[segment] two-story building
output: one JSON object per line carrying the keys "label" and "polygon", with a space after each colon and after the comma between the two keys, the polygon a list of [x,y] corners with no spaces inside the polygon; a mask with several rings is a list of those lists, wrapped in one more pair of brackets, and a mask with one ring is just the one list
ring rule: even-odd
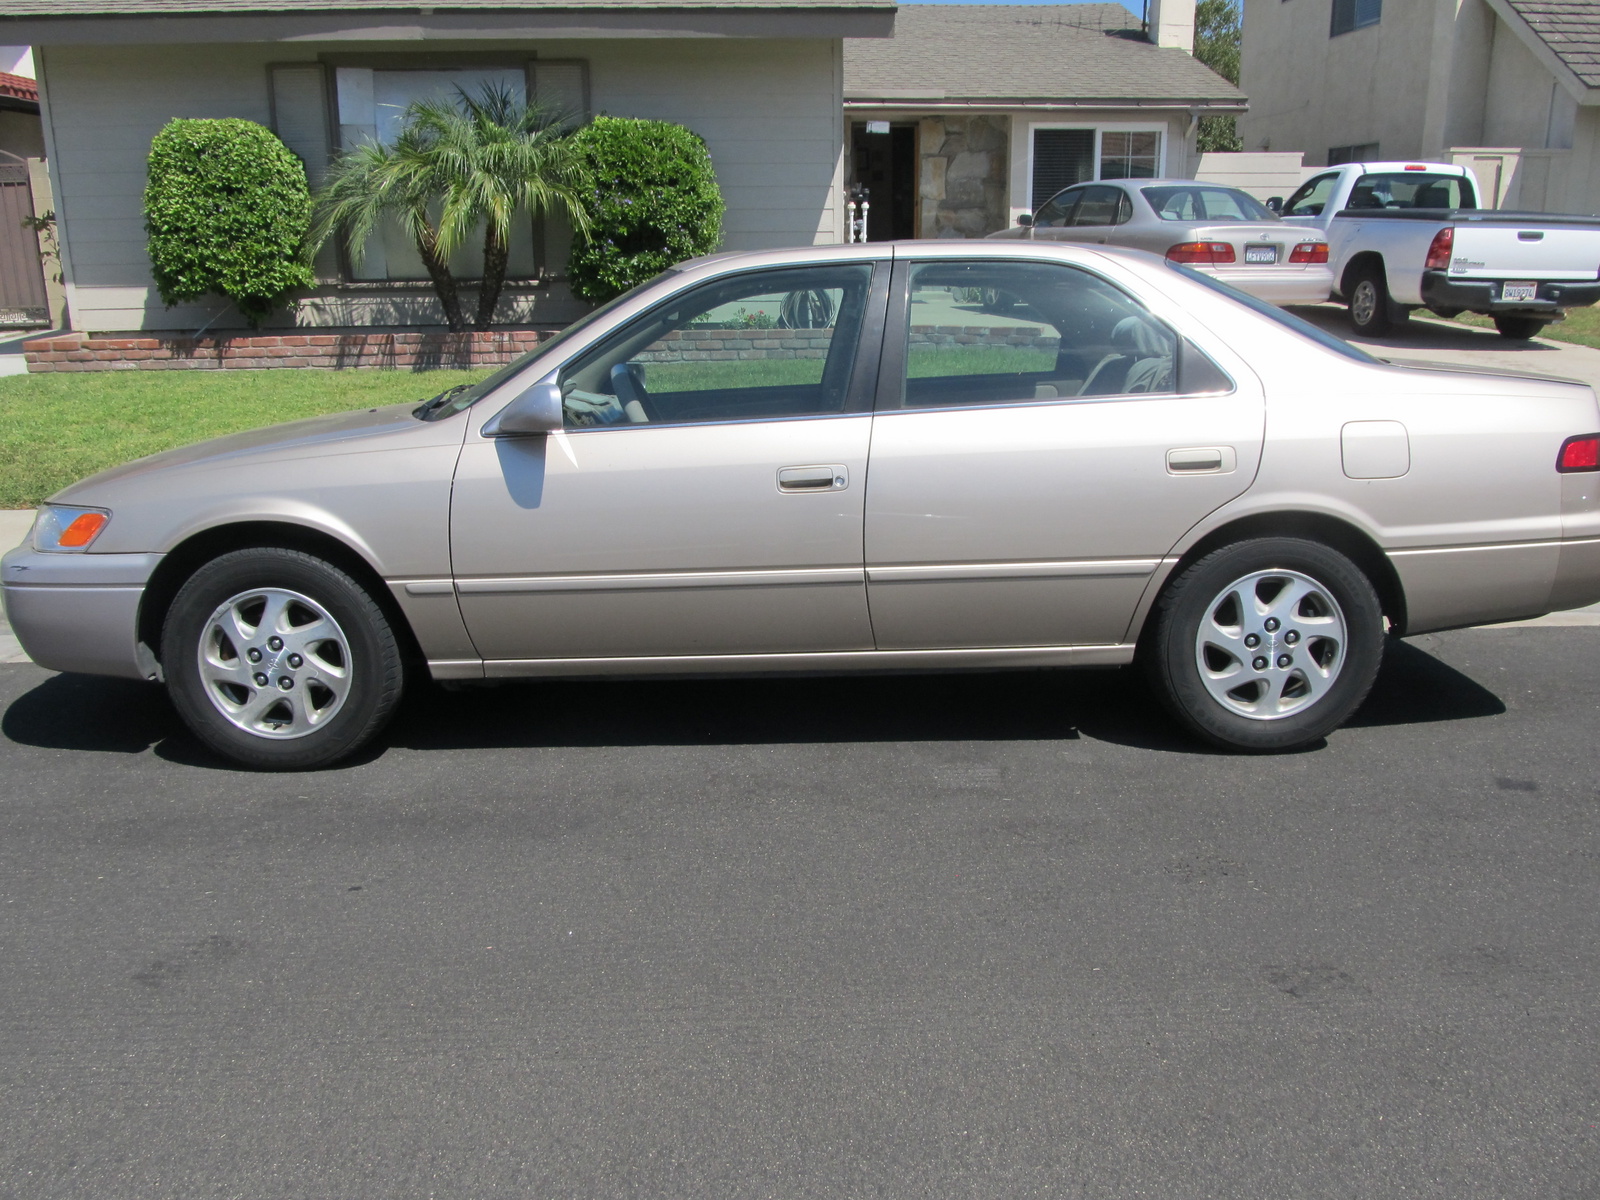
{"label": "two-story building", "polygon": [[1244,0],[1241,82],[1251,97],[1250,111],[1238,123],[1245,150],[1303,151],[1307,166],[1376,159],[1456,160],[1474,168],[1485,190],[1484,203],[1535,210],[1593,212],[1600,204],[1600,5],[1589,0]]}

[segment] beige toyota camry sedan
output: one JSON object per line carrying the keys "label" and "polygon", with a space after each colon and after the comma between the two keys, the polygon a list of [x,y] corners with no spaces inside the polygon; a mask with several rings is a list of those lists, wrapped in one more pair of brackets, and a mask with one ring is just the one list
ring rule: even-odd
{"label": "beige toyota camry sedan", "polygon": [[1157,695],[1200,738],[1243,751],[1287,750],[1327,735],[1362,702],[1378,670],[1386,635],[1519,618],[1600,600],[1600,414],[1592,389],[1575,383],[1389,365],[1189,269],[1133,250],[993,241],[822,247],[694,260],[622,297],[479,385],[425,402],[297,422],[142,459],[68,487],[41,509],[29,543],[3,558],[4,605],[23,647],[46,668],[163,681],[183,719],[212,748],[257,768],[307,768],[337,760],[379,733],[408,680],[1091,666],[1142,662]]}

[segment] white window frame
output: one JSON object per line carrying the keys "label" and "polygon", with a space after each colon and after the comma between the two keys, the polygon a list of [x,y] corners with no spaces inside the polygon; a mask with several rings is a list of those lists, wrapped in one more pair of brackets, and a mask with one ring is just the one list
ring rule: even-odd
{"label": "white window frame", "polygon": [[[1025,181],[1027,192],[1025,199],[1031,199],[1034,176],[1034,131],[1039,130],[1065,129],[1070,130],[1092,130],[1094,134],[1094,182],[1103,179],[1103,134],[1108,132],[1154,133],[1158,136],[1157,167],[1156,178],[1168,177],[1167,163],[1169,136],[1169,129],[1166,123],[1131,122],[1037,121],[1027,124],[1027,170]],[[1014,211],[1031,211],[1024,206]]]}

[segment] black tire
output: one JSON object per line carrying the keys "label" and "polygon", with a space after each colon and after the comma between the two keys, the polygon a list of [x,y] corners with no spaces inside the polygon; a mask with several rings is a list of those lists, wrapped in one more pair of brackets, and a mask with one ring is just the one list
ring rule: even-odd
{"label": "black tire", "polygon": [[1461,315],[1464,309],[1452,307],[1436,308],[1429,309],[1436,317],[1446,320],[1452,320]]}
{"label": "black tire", "polygon": [[1493,320],[1496,328],[1500,335],[1509,339],[1520,340],[1528,340],[1539,334],[1548,323],[1536,317],[1522,317],[1507,315],[1494,315]]}
{"label": "black tire", "polygon": [[1389,335],[1397,324],[1403,324],[1409,317],[1409,310],[1395,304],[1390,297],[1383,268],[1375,263],[1357,268],[1352,274],[1345,290],[1352,327],[1359,337],[1383,337]]}
{"label": "black tire", "polygon": [[[264,770],[301,770],[327,766],[351,754],[377,734],[395,710],[403,689],[403,657],[387,617],[363,587],[342,570],[312,555],[282,548],[251,548],[225,554],[201,567],[180,589],[167,615],[162,634],[162,664],[169,695],[188,728],[211,749],[243,765]],[[226,604],[259,589],[263,594],[260,610],[248,599],[234,609],[255,623],[255,633],[245,636],[239,624],[231,626],[245,646],[234,646],[219,615]],[[264,618],[268,597],[297,596],[283,601],[285,642],[271,633],[277,626]],[[296,621],[304,628],[338,634],[303,646],[294,641]],[[239,722],[274,698],[282,702],[251,719],[272,731],[253,732]],[[243,672],[249,683],[218,682],[218,672]],[[215,666],[209,682],[202,674],[202,648]],[[237,704],[239,714],[230,718],[221,705]],[[245,656],[253,651],[264,657],[247,666]],[[281,698],[271,690],[289,680]],[[317,617],[331,618],[332,625],[311,623]],[[271,684],[254,687],[265,676]]]}
{"label": "black tire", "polygon": [[[1140,652],[1146,672],[1165,705],[1189,729],[1212,744],[1233,750],[1260,753],[1281,752],[1313,743],[1341,725],[1365,699],[1380,666],[1385,639],[1381,606],[1371,582],[1351,560],[1321,543],[1295,538],[1262,538],[1225,546],[1195,561],[1167,586],[1153,613]],[[1344,640],[1333,659],[1337,664],[1323,694],[1274,716],[1246,715],[1242,702],[1226,705],[1211,692],[1218,678],[1240,678],[1242,691],[1255,685],[1255,675],[1270,696],[1275,669],[1282,671],[1284,697],[1302,687],[1311,663],[1294,659],[1298,653],[1308,659],[1328,650],[1328,640],[1309,629],[1289,643],[1289,628],[1279,625],[1271,641],[1258,644],[1264,655],[1237,660],[1238,676],[1223,676],[1227,664],[1217,664],[1213,683],[1202,677],[1201,660],[1214,651],[1201,648],[1201,624],[1225,609],[1217,603],[1240,580],[1281,571],[1303,576],[1333,600],[1344,623]],[[1257,665],[1264,657],[1268,663],[1265,676]],[[1276,668],[1281,656],[1290,660],[1285,668]],[[1319,620],[1313,610],[1304,619]]]}

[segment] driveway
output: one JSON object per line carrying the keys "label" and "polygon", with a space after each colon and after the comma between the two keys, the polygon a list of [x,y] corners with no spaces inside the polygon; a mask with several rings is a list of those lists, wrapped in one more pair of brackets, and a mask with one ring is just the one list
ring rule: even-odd
{"label": "driveway", "polygon": [[1600,350],[1545,338],[1517,341],[1501,337],[1497,332],[1430,318],[1413,317],[1402,336],[1380,339],[1353,338],[1346,310],[1342,304],[1292,308],[1294,313],[1378,357],[1399,363],[1415,361],[1456,364],[1512,372],[1527,372],[1579,380],[1600,390]]}

